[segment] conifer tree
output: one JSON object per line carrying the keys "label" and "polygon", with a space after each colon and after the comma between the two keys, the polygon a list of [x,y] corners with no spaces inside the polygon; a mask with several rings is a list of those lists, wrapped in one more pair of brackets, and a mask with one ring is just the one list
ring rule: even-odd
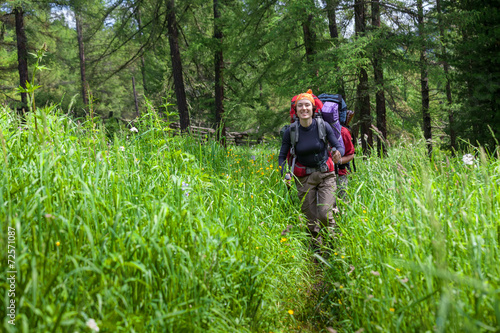
{"label": "conifer tree", "polygon": [[443,12],[442,14],[441,0],[436,0],[436,7],[438,18],[438,25],[441,42],[441,54],[442,64],[445,76],[446,84],[445,83],[446,97],[447,102],[446,107],[448,115],[450,142],[451,148],[453,155],[457,149],[456,137],[454,120],[454,116],[452,95],[450,74],[450,70],[447,58],[446,41],[446,33],[444,27]]}
{"label": "conifer tree", "polygon": [[224,84],[223,75],[224,69],[223,48],[222,50],[223,39],[222,22],[220,8],[220,0],[213,0],[214,28],[214,37],[215,43],[214,58],[215,80],[215,104],[216,114],[217,136],[218,140],[225,145],[225,139],[226,133],[223,116],[224,114]]}
{"label": "conifer tree", "polygon": [[82,99],[84,106],[88,105],[88,90],[87,92],[88,85],[86,77],[86,67],[85,50],[83,38],[83,27],[81,15],[77,9],[75,9],[74,15],[75,13],[76,29],[77,37],[79,53],[80,71],[81,87]]}
{"label": "conifer tree", "polygon": [[453,77],[454,87],[460,108],[456,110],[455,122],[458,136],[469,141],[474,145],[479,144],[488,145],[491,149],[497,145],[500,138],[500,68],[497,63],[500,58],[500,31],[498,27],[498,16],[499,0],[482,1],[480,5],[474,1],[467,0],[463,1],[444,1],[449,18],[457,29],[447,30],[455,34],[447,39],[447,46],[450,51],[447,55],[451,66],[454,70]]}
{"label": "conifer tree", "polygon": [[[362,65],[360,65],[358,71],[358,81],[356,93],[356,111],[359,115],[360,121],[361,139],[363,154],[368,155],[371,147],[373,146],[373,142],[371,126],[372,121],[370,107],[370,99],[368,81],[368,74],[366,68]],[[365,36],[366,26],[365,0],[355,0],[354,6],[355,14],[355,27],[356,37],[360,38]],[[364,52],[362,54],[363,57]]]}
{"label": "conifer tree", "polygon": [[[386,113],[384,84],[384,76],[381,55],[381,47],[377,46],[374,51],[372,60],[373,62],[373,68],[375,85],[376,109],[376,116],[377,128],[379,132],[377,136],[377,149],[380,156],[387,154],[387,148],[385,144],[385,141],[387,137]],[[372,24],[374,31],[380,30],[381,23],[380,14],[380,0],[372,0],[371,6]],[[380,45],[382,36],[379,35],[378,41],[374,42],[378,45]]]}
{"label": "conifer tree", "polygon": [[[24,12],[23,7],[20,5],[14,8],[15,21],[17,41],[18,65],[19,78],[20,86],[26,90],[26,84],[28,80],[27,47],[27,40],[25,32],[24,21]],[[21,92],[21,96],[22,108],[27,111],[25,108],[27,104],[27,95],[25,92]]]}
{"label": "conifer tree", "polygon": [[417,14],[418,30],[420,46],[420,59],[419,63],[420,71],[421,93],[421,104],[423,120],[423,127],[424,137],[426,141],[429,157],[432,153],[432,138],[431,117],[429,107],[429,87],[428,68],[426,52],[426,36],[424,19],[423,4],[423,0],[417,0]]}
{"label": "conifer tree", "polygon": [[172,70],[173,74],[175,91],[180,119],[180,125],[181,131],[187,131],[190,125],[189,113],[188,111],[185,90],[181,57],[179,47],[179,35],[177,25],[175,7],[175,0],[167,0],[167,17],[168,25],[167,23],[172,65]]}

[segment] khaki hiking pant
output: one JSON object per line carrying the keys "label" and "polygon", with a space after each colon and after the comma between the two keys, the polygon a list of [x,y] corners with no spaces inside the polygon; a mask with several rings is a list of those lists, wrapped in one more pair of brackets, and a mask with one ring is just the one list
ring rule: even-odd
{"label": "khaki hiking pant", "polygon": [[333,215],[333,209],[336,205],[336,177],[335,172],[329,172],[325,173],[320,172],[316,172],[304,177],[298,177],[296,183],[299,199],[302,201],[301,212],[307,216],[307,224],[309,231],[316,242],[313,242],[313,246],[318,246],[322,245],[323,234],[326,232],[330,238],[335,237],[336,224]]}

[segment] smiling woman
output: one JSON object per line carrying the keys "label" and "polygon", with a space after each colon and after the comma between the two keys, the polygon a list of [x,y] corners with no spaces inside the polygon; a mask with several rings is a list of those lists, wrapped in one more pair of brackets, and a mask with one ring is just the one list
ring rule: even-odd
{"label": "smiling woman", "polygon": [[[286,183],[290,182],[292,172],[294,174],[299,198],[302,203],[301,210],[306,217],[309,231],[313,239],[312,248],[319,250],[323,242],[323,237],[332,238],[336,236],[334,230],[336,226],[333,216],[333,209],[336,205],[335,193],[336,189],[336,176],[334,170],[334,163],[338,163],[340,156],[345,152],[335,136],[332,127],[320,118],[313,118],[317,105],[311,91],[297,95],[295,110],[298,120],[285,131],[279,156],[279,162],[282,172],[286,165],[287,156],[292,156],[291,172],[285,175]],[[332,147],[333,154],[329,153],[328,144]]]}

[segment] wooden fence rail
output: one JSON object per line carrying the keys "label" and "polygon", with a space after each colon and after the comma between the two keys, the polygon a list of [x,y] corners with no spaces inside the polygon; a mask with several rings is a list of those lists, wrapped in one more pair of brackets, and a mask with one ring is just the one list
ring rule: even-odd
{"label": "wooden fence rail", "polygon": [[[261,137],[255,138],[251,136],[252,131],[240,132],[236,132],[226,131],[226,139],[228,144],[243,145],[254,145],[263,143],[264,139]],[[206,141],[211,138],[215,137],[216,133],[215,129],[202,127],[191,125],[190,128],[190,134],[194,137],[199,139],[203,141]],[[180,123],[171,123],[169,127],[176,131],[176,134],[180,134]]]}

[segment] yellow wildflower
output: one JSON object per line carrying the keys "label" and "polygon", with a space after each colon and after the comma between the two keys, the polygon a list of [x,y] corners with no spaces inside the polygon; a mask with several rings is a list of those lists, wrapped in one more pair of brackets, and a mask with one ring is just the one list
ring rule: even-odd
{"label": "yellow wildflower", "polygon": [[60,246],[60,242],[58,240],[56,243],[56,246]]}
{"label": "yellow wildflower", "polygon": [[294,311],[292,310],[288,310],[288,313],[291,315],[295,314],[294,313]]}

